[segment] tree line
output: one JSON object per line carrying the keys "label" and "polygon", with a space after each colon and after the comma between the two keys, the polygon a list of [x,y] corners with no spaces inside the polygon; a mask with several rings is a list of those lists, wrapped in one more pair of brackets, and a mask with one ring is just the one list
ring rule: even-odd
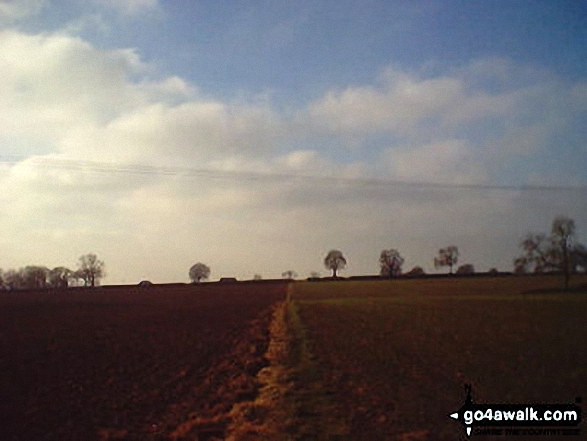
{"label": "tree line", "polygon": [[[550,236],[543,233],[530,233],[521,241],[519,246],[522,250],[522,254],[514,259],[514,273],[519,274],[530,273],[561,272],[564,276],[564,287],[568,288],[571,275],[581,270],[587,272],[587,247],[577,241],[575,223],[573,219],[565,216],[559,216],[553,219]],[[393,278],[403,274],[402,269],[405,260],[397,249],[385,249],[380,252],[379,260],[380,276],[389,278]],[[454,273],[454,267],[458,264],[459,256],[459,250],[457,246],[451,245],[439,250],[434,260],[435,269],[447,267],[450,275]],[[346,267],[347,261],[343,254],[340,250],[330,250],[324,260],[324,266],[332,272],[332,278],[338,278],[338,271]],[[468,263],[458,266],[456,274],[463,275],[475,273],[475,267]],[[413,275],[423,275],[424,271],[420,266],[416,266],[406,274]],[[281,275],[286,278],[293,278],[298,275],[292,270],[288,270]],[[497,274],[499,270],[492,268],[487,273]],[[320,274],[313,272],[310,278],[318,278]]]}
{"label": "tree line", "polygon": [[[543,233],[530,233],[519,243],[523,253],[514,259],[514,273],[519,274],[529,273],[562,272],[564,276],[564,287],[568,288],[571,275],[580,269],[587,272],[587,247],[576,240],[576,229],[574,220],[565,216],[559,216],[553,219],[550,236]],[[380,277],[393,278],[402,275],[405,260],[397,249],[382,249],[379,258]],[[457,246],[451,245],[439,250],[437,256],[433,259],[435,268],[448,268],[449,274],[455,273],[454,268],[459,262],[459,250]],[[337,279],[339,271],[346,268],[347,260],[341,250],[334,249],[329,251],[323,261],[325,268],[332,272],[331,277]],[[193,283],[197,283],[208,278],[210,274],[210,268],[201,262],[190,267],[189,276]],[[475,268],[471,263],[459,265],[455,274],[464,275],[475,273]],[[282,272],[282,277],[289,279],[295,279],[298,275],[293,269]],[[406,274],[411,275],[421,275],[426,274],[421,266],[416,266]],[[310,278],[319,278],[320,274],[312,271]],[[497,274],[499,270],[493,268],[488,271],[489,274]],[[255,280],[261,279],[261,275],[255,274]]]}
{"label": "tree line", "polygon": [[92,287],[99,285],[100,281],[105,275],[105,265],[103,261],[99,260],[96,254],[90,253],[80,257],[77,264],[78,268],[74,270],[61,266],[50,269],[44,266],[29,265],[23,268],[4,271],[0,269],[0,288],[7,290],[18,289],[55,288],[66,288],[70,286],[88,286]]}
{"label": "tree line", "polygon": [[[529,273],[560,272],[564,273],[564,287],[568,288],[571,275],[580,269],[587,272],[587,247],[577,241],[575,223],[573,219],[563,216],[558,216],[553,220],[550,234],[538,233],[529,233],[520,243],[522,254],[514,259],[514,273],[519,274]],[[99,260],[96,254],[90,253],[80,257],[77,264],[78,268],[74,271],[62,266],[51,269],[43,266],[28,266],[15,270],[0,271],[0,289],[66,288],[70,286],[97,286],[105,275],[105,266],[103,261]],[[379,268],[381,277],[393,278],[402,275],[405,260],[397,249],[382,249],[379,258]],[[451,275],[459,260],[459,250],[457,246],[451,245],[439,250],[434,260],[435,268],[447,267]],[[332,272],[332,278],[338,278],[338,271],[345,269],[348,262],[341,251],[334,249],[329,251],[323,261],[325,268]],[[194,284],[210,278],[210,268],[199,261],[189,269],[189,278]],[[475,270],[473,264],[465,264],[457,267],[456,274],[473,274]],[[424,271],[419,265],[405,274],[414,275],[423,275]],[[282,273],[282,277],[293,279],[299,275],[294,271],[289,270]],[[321,276],[313,271],[310,277],[317,278]],[[497,273],[497,269],[493,268],[488,273]],[[255,274],[255,280],[261,279],[261,275]]]}
{"label": "tree line", "polygon": [[[405,260],[397,249],[385,249],[380,252],[379,261],[380,275],[383,277],[392,278],[397,277],[403,274],[403,265]],[[449,273],[453,274],[453,268],[458,262],[459,252],[457,246],[452,245],[439,250],[438,257],[434,257],[434,264],[436,268],[449,267]],[[341,250],[330,250],[324,260],[324,266],[332,272],[332,278],[338,278],[338,271],[344,269],[348,263]],[[470,274],[474,273],[474,267],[470,264],[466,264],[460,266],[457,270],[457,274]],[[420,266],[416,266],[406,274],[413,275],[421,275],[425,274],[424,270]]]}

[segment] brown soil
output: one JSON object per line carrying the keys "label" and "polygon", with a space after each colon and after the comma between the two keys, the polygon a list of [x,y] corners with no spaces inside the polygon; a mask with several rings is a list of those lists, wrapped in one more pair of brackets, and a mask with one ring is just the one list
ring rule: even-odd
{"label": "brown soil", "polygon": [[[587,358],[585,350],[587,301],[584,294],[520,296],[514,290],[491,296],[454,296],[437,289],[439,296],[417,296],[410,292],[374,297],[364,295],[363,285],[341,285],[347,295],[343,298],[337,297],[338,292],[317,287],[312,300],[307,300],[303,291],[294,296],[302,321],[307,328],[308,345],[316,360],[322,381],[350,427],[349,440],[446,440],[465,439],[462,426],[446,416],[462,407],[465,397],[464,383],[473,384],[473,400],[478,403],[572,403],[587,393]],[[324,289],[321,300],[317,289]],[[414,290],[422,286],[414,282]],[[533,437],[516,436],[521,440]]]}
{"label": "brown soil", "polygon": [[285,298],[285,284],[237,284],[168,288],[152,287],[144,289],[128,288],[46,293],[15,293],[0,295],[0,440],[27,440],[189,439],[200,440],[223,439],[228,420],[226,415],[236,403],[256,399],[258,386],[256,375],[268,363],[264,356],[269,343],[269,328],[273,305]]}

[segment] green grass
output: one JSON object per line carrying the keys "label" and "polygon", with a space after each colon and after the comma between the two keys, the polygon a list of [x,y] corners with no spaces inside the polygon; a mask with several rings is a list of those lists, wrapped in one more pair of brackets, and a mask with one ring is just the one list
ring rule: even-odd
{"label": "green grass", "polygon": [[259,373],[258,379],[261,387],[257,398],[252,402],[238,403],[231,411],[232,420],[227,439],[246,441],[266,441],[281,440],[285,441],[320,440],[344,440],[348,430],[325,390],[313,354],[309,351],[307,338],[296,308],[292,303],[286,302],[275,309],[270,329],[271,340],[266,355],[271,365]]}

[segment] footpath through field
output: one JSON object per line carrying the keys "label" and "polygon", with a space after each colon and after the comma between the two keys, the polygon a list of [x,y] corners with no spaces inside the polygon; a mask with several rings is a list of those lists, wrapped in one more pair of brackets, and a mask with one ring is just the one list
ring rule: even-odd
{"label": "footpath through field", "polygon": [[567,403],[587,393],[587,326],[587,277],[576,277],[574,292],[558,292],[559,281],[551,276],[498,278],[418,280],[210,284],[198,286],[104,289],[70,292],[0,294],[0,440],[264,440],[454,440],[463,437],[461,425],[447,417],[464,404],[464,384],[472,384],[474,400],[489,403]]}

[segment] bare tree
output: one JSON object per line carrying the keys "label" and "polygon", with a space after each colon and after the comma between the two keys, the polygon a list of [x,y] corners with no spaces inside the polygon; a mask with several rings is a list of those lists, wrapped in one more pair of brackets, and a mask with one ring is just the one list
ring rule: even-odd
{"label": "bare tree", "polygon": [[67,282],[68,282],[68,287],[71,286],[79,287],[80,286],[85,286],[86,282],[85,283],[84,277],[81,271],[79,270],[75,270],[77,271],[73,271],[69,274]]}
{"label": "bare tree", "polygon": [[578,267],[581,268],[582,272],[587,272],[587,247],[581,244],[575,244],[573,251],[571,254],[571,266],[576,272]]}
{"label": "bare tree", "polygon": [[453,275],[453,266],[458,263],[458,258],[459,254],[458,247],[454,246],[449,246],[439,250],[439,256],[434,259],[434,264],[435,268],[444,267],[449,266],[449,273]]}
{"label": "bare tree", "polygon": [[23,271],[23,275],[24,283],[25,287],[30,289],[39,288],[43,288],[47,286],[47,278],[49,271],[46,267],[38,266],[26,266]]}
{"label": "bare tree", "polygon": [[7,270],[4,274],[4,278],[5,284],[9,289],[24,289],[26,286],[24,276],[24,271],[22,268],[18,270],[11,269]]}
{"label": "bare tree", "polygon": [[554,254],[552,250],[550,238],[543,234],[530,233],[520,242],[520,247],[523,251],[522,255],[515,259],[514,264],[516,273],[521,274],[528,272],[540,273],[551,270],[555,265],[553,261]]}
{"label": "bare tree", "polygon": [[84,281],[85,285],[93,287],[99,284],[101,278],[105,276],[104,267],[105,267],[104,262],[98,259],[96,254],[90,253],[80,257],[78,264],[79,268],[78,273]]}
{"label": "bare tree", "polygon": [[49,271],[48,278],[49,285],[56,288],[67,288],[69,285],[69,280],[72,274],[72,271],[65,267],[57,267]]}
{"label": "bare tree", "polygon": [[199,283],[203,280],[208,279],[210,275],[210,268],[206,265],[202,263],[198,262],[191,267],[189,271],[189,275],[190,279],[193,283]]}
{"label": "bare tree", "polygon": [[524,252],[514,260],[515,272],[522,274],[528,271],[538,273],[555,270],[564,273],[564,288],[568,289],[571,273],[576,271],[577,266],[585,267],[587,253],[584,245],[575,242],[575,224],[574,220],[564,216],[558,216],[553,220],[550,237],[543,234],[528,234],[519,245]]}
{"label": "bare tree", "polygon": [[562,254],[560,257],[560,265],[564,275],[564,288],[567,289],[569,284],[571,269],[571,261],[570,256],[575,234],[575,221],[565,216],[559,216],[554,219],[551,230],[551,236],[557,250]]}
{"label": "bare tree", "polygon": [[297,277],[298,275],[295,271],[291,270],[288,270],[282,273],[282,277],[288,279],[293,279]]}
{"label": "bare tree", "polygon": [[326,268],[332,271],[332,278],[336,278],[338,270],[343,270],[346,266],[347,262],[343,255],[341,251],[337,250],[330,250],[324,260],[324,264]]}
{"label": "bare tree", "polygon": [[388,250],[382,250],[379,260],[380,266],[380,272],[381,276],[392,278],[401,275],[401,268],[405,260],[396,249],[390,249]]}

